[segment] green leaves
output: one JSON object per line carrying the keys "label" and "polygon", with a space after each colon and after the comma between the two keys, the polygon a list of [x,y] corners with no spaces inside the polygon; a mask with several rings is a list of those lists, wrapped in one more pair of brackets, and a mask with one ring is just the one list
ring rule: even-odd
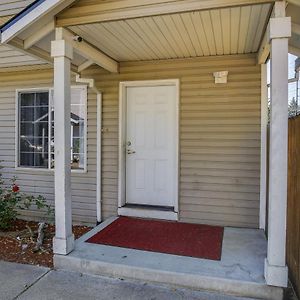
{"label": "green leaves", "polygon": [[[17,217],[19,210],[27,210],[34,207],[44,212],[44,216],[48,218],[54,218],[54,209],[49,205],[44,197],[40,195],[36,197],[22,192],[18,184],[16,183],[17,179],[16,177],[11,178],[8,184],[6,184],[0,172],[0,229],[5,230],[10,228],[13,222]],[[0,171],[2,168],[0,165]]]}

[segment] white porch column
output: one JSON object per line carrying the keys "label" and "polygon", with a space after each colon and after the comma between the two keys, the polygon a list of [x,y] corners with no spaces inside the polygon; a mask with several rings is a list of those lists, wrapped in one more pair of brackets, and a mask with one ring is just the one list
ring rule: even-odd
{"label": "white porch column", "polygon": [[287,158],[288,136],[288,39],[291,35],[291,19],[285,16],[285,1],[275,2],[274,13],[274,17],[270,19],[269,28],[269,32],[271,47],[271,109],[270,132],[269,182],[269,206],[268,229],[268,247],[267,258],[265,262],[265,277],[267,284],[282,287],[287,287],[288,271],[286,264],[286,221],[287,199]]}
{"label": "white porch column", "polygon": [[70,159],[71,151],[71,125],[70,121],[71,101],[71,91],[70,68],[73,55],[73,49],[62,37],[58,28],[56,34],[56,40],[51,43],[51,55],[54,59],[54,106],[55,116],[54,120],[55,172],[55,217],[56,231],[53,243],[53,247],[54,253],[65,255],[71,252],[74,248],[74,236],[72,232],[71,190],[71,163]]}

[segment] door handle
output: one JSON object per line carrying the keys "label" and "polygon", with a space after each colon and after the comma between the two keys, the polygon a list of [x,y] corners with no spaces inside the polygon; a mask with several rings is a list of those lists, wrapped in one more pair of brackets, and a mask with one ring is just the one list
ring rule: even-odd
{"label": "door handle", "polygon": [[127,149],[127,154],[133,154],[137,152],[129,149]]}

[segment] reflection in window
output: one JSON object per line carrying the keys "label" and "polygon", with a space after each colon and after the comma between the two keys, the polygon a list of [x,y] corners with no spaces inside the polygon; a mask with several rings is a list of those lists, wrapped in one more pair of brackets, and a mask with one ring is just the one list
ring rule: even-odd
{"label": "reflection in window", "polygon": [[[71,125],[71,165],[72,169],[84,169],[85,163],[85,156],[86,128],[86,90],[82,88],[78,88],[74,87],[71,91],[71,119],[70,117]],[[51,109],[52,113],[51,114],[51,168],[54,168],[54,112],[53,114],[54,108],[53,97],[52,97]]]}
{"label": "reflection in window", "polygon": [[48,142],[49,138],[48,129],[49,92],[35,92],[33,93],[23,93],[20,95],[19,116],[19,165],[22,166],[29,167],[48,168],[48,161],[49,157],[48,152]]}
{"label": "reflection in window", "polygon": [[[54,168],[55,163],[54,156],[54,116],[55,118],[53,103],[53,90],[48,91],[26,92],[19,93],[19,161],[18,165],[22,167],[49,168]],[[73,87],[71,93],[71,114],[70,118],[71,126],[71,155],[70,160],[72,169],[84,169],[86,164],[86,88],[78,87]]]}

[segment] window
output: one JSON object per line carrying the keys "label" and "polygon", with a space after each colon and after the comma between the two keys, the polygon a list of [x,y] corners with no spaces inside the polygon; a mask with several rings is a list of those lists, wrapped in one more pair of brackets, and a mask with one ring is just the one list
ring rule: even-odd
{"label": "window", "polygon": [[[17,167],[49,169],[53,169],[55,164],[54,149],[54,120],[55,116],[53,98],[53,89],[46,90],[22,91],[18,92],[18,158]],[[71,126],[71,154],[70,161],[72,169],[84,170],[86,165],[86,130],[87,126],[86,119],[87,92],[86,87],[73,87],[71,91],[71,114],[70,118]]]}
{"label": "window", "polygon": [[49,130],[48,122],[49,100],[49,92],[45,91],[40,92],[28,93],[27,92],[21,93],[19,97],[19,166],[44,168],[48,166],[48,161],[49,157],[48,152]]}
{"label": "window", "polygon": [[[292,54],[289,53],[288,58],[288,67],[289,75],[288,82],[288,117],[292,117],[296,116],[300,114],[300,106],[299,102],[300,98],[300,78],[299,74],[300,70],[299,65],[300,67],[300,59],[296,56]],[[267,64],[268,70],[268,92],[269,108],[270,106],[271,97],[270,92],[270,79],[271,81],[270,74],[270,61],[269,59]]]}
{"label": "window", "polygon": [[71,116],[71,160],[73,169],[84,169],[85,161],[85,143],[86,113],[86,101],[84,101],[84,92],[81,88],[81,91],[77,89],[72,89]]}

